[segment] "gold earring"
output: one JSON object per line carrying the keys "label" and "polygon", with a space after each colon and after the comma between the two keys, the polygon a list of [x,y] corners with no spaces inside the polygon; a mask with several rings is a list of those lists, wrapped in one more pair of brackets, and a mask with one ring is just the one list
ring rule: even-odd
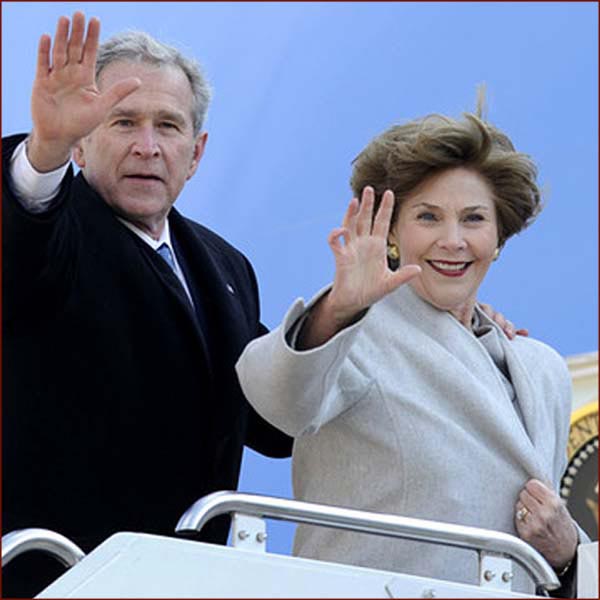
{"label": "gold earring", "polygon": [[388,243],[387,248],[387,255],[389,259],[394,260],[398,260],[400,256],[398,248],[396,244]]}
{"label": "gold earring", "polygon": [[500,249],[498,248],[496,248],[493,255],[493,261],[496,261],[498,258],[500,253]]}

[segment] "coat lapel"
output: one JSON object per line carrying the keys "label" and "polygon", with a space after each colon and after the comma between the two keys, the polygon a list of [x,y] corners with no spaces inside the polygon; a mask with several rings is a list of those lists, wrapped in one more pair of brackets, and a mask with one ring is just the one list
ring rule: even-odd
{"label": "coat lapel", "polygon": [[[421,340],[411,339],[410,344],[419,343],[430,349],[442,346],[438,351],[432,352],[428,360],[444,362],[446,366],[457,360],[465,367],[455,372],[467,373],[471,381],[456,382],[464,391],[464,405],[461,409],[470,411],[470,417],[486,431],[486,435],[495,437],[500,447],[517,462],[533,477],[544,477],[547,473],[539,459],[535,443],[537,430],[534,392],[524,366],[510,346],[510,341],[502,339],[511,380],[523,413],[525,424],[524,428],[507,394],[496,366],[482,343],[450,314],[439,310],[423,300],[408,285],[401,288],[396,303],[398,308],[408,316],[408,321],[419,323],[413,334]],[[505,335],[484,315],[503,339]],[[449,368],[448,373],[453,374],[455,369]]]}

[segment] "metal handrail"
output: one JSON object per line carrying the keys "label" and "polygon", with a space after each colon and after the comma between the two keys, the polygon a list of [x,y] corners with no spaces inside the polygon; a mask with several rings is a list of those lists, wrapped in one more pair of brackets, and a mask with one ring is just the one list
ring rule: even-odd
{"label": "metal handrail", "polygon": [[34,550],[42,551],[56,558],[67,568],[72,567],[86,555],[78,546],[66,537],[51,530],[35,528],[29,528],[14,531],[2,536],[2,567],[6,566],[11,560],[27,551]]}
{"label": "metal handrail", "polygon": [[180,518],[175,529],[177,533],[200,531],[207,522],[218,515],[234,513],[330,527],[380,535],[410,539],[505,555],[513,559],[524,568],[536,584],[536,589],[552,590],[561,587],[558,578],[546,560],[531,546],[515,536],[491,530],[399,516],[280,498],[225,491],[220,491],[208,495],[195,502]]}

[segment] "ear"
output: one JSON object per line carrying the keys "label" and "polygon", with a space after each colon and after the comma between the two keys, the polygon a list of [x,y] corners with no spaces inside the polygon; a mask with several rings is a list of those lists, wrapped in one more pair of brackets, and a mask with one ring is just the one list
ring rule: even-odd
{"label": "ear", "polygon": [[73,148],[72,151],[72,156],[73,160],[81,170],[85,167],[84,151],[83,146],[80,139]]}
{"label": "ear", "polygon": [[208,134],[207,132],[200,132],[196,137],[194,145],[193,155],[192,158],[186,179],[189,180],[195,173],[203,155],[207,140]]}
{"label": "ear", "polygon": [[389,231],[388,233],[387,240],[387,244],[390,245],[394,245],[398,246],[398,240],[392,231]]}

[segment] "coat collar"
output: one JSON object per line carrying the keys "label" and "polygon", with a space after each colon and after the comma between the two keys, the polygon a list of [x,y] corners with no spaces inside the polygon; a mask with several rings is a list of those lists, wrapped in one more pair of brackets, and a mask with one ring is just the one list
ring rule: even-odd
{"label": "coat collar", "polygon": [[[430,360],[444,362],[443,368],[453,371],[451,365],[455,360],[463,364],[462,372],[469,374],[471,381],[465,381],[465,395],[462,401],[470,403],[468,409],[473,419],[489,430],[489,435],[495,437],[504,452],[514,455],[532,477],[548,478],[547,467],[542,460],[539,451],[543,441],[538,438],[540,429],[536,409],[536,394],[526,369],[514,347],[514,342],[508,340],[500,328],[477,307],[478,315],[481,321],[491,326],[504,350],[510,379],[513,386],[523,415],[525,428],[521,422],[508,397],[497,368],[488,352],[476,336],[447,311],[441,311],[421,298],[409,285],[404,285],[381,301],[382,308],[392,311],[386,320],[393,319],[393,313],[403,315],[402,321],[412,325],[399,344],[409,347],[413,344],[426,348],[431,348]],[[480,385],[489,392],[486,398],[479,399],[476,390]],[[431,368],[435,371],[437,366],[432,363]],[[397,336],[398,332],[390,334]]]}

